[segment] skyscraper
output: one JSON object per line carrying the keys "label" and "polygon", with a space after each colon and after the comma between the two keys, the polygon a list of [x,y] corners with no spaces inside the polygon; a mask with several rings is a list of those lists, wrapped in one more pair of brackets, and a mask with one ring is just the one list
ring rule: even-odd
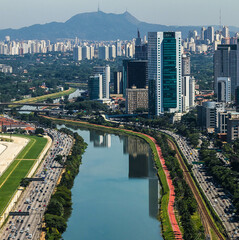
{"label": "skyscraper", "polygon": [[140,60],[147,60],[147,45],[146,43],[142,44],[142,41],[140,37],[140,33],[138,30],[138,35],[136,39],[135,46],[135,59]]}
{"label": "skyscraper", "polygon": [[229,38],[230,37],[229,28],[227,26],[223,26],[222,34],[224,38]]}
{"label": "skyscraper", "polygon": [[201,40],[205,40],[205,33],[206,29],[207,28],[203,27],[201,29]]}
{"label": "skyscraper", "polygon": [[99,48],[99,54],[98,55],[99,59],[108,60],[109,58],[109,47],[107,46],[102,46],[100,47]]}
{"label": "skyscraper", "polygon": [[126,59],[128,60],[123,60],[123,93],[125,97],[127,87],[128,88],[130,88],[134,86],[138,88],[145,88],[147,84],[147,69],[148,61],[146,60],[132,60]]}
{"label": "skyscraper", "polygon": [[187,112],[194,106],[195,94],[195,81],[194,77],[188,76],[182,76],[182,110],[183,112]]}
{"label": "skyscraper", "polygon": [[78,46],[77,46],[73,48],[73,60],[77,61],[81,61],[82,59],[82,48]]}
{"label": "skyscraper", "polygon": [[217,86],[218,92],[217,96],[218,98],[218,102],[227,102],[225,103],[231,102],[231,78],[229,77],[218,77],[217,80]]}
{"label": "skyscraper", "polygon": [[90,47],[88,46],[83,46],[82,49],[82,59],[86,59],[90,60],[91,59],[90,52]]}
{"label": "skyscraper", "polygon": [[217,81],[218,77],[230,77],[231,79],[231,93],[234,94],[235,92],[236,87],[239,86],[239,42],[236,44],[218,45],[218,47],[214,54],[214,88],[216,93],[218,93],[218,86]]}
{"label": "skyscraper", "polygon": [[88,81],[88,88],[89,96],[90,100],[93,100],[102,99],[103,94],[102,93],[102,75],[100,74],[96,74],[95,76],[91,76]]}
{"label": "skyscraper", "polygon": [[114,93],[117,94],[122,94],[123,92],[123,87],[122,76],[122,72],[120,71],[116,72],[114,72]]}
{"label": "skyscraper", "polygon": [[102,97],[105,98],[109,99],[109,91],[110,75],[110,66],[108,65],[104,66],[100,66],[94,67],[94,74],[98,74],[102,75]]}
{"label": "skyscraper", "polygon": [[182,112],[181,93],[181,88],[182,82],[181,75],[182,77],[181,66],[181,32],[148,32],[148,72],[149,94],[149,113],[151,116],[155,115],[159,115],[165,112]]}
{"label": "skyscraper", "polygon": [[94,46],[90,46],[90,59],[93,59],[94,57]]}
{"label": "skyscraper", "polygon": [[116,56],[121,56],[122,55],[121,42],[122,41],[118,40],[116,42]]}
{"label": "skyscraper", "polygon": [[185,76],[189,76],[191,72],[190,69],[191,69],[190,60],[190,56],[182,55],[182,75]]}
{"label": "skyscraper", "polygon": [[115,45],[111,45],[109,48],[109,59],[111,59],[111,60],[116,58],[116,49]]}
{"label": "skyscraper", "polygon": [[210,43],[211,45],[214,41],[214,27],[213,26],[209,26],[206,31],[206,36],[204,36],[204,39],[206,39],[210,41]]}

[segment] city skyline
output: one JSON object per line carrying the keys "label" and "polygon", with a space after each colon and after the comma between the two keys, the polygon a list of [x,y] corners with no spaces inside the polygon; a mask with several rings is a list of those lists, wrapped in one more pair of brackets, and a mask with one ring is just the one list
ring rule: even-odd
{"label": "city skyline", "polygon": [[[152,0],[145,1],[139,0],[138,1],[134,0],[129,1],[125,0],[118,1],[102,0],[97,0],[81,1],[71,0],[67,1],[63,0],[58,1],[54,0],[50,1],[43,0],[40,5],[35,5],[29,0],[24,0],[20,1],[14,0],[11,3],[7,1],[2,3],[2,10],[0,17],[0,29],[12,28],[16,29],[29,26],[35,24],[43,24],[56,21],[57,22],[64,22],[78,13],[91,12],[97,11],[99,5],[100,10],[109,13],[122,13],[127,10],[138,19],[141,21],[151,23],[167,25],[193,25],[197,26],[210,25],[219,25],[220,22],[219,17],[221,8],[221,21],[222,25],[235,26],[239,27],[237,23],[237,7],[239,7],[239,3],[235,2],[231,4],[232,0],[227,4],[221,0],[216,2],[215,0],[209,1],[203,0],[199,2],[194,2],[187,0],[178,1],[172,0],[161,2],[156,2]],[[195,11],[199,9],[201,11]]]}

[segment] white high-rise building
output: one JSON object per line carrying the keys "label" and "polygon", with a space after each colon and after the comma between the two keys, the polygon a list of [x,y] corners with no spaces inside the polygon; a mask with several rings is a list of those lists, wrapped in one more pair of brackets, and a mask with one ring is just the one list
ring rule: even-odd
{"label": "white high-rise building", "polygon": [[201,29],[201,40],[205,40],[205,35],[206,29],[207,28],[203,27]]}
{"label": "white high-rise building", "polygon": [[217,98],[218,96],[218,102],[227,102],[225,103],[231,102],[231,78],[229,77],[218,77],[217,80],[217,87],[218,91],[217,96],[218,94]]}
{"label": "white high-rise building", "polygon": [[103,67],[101,66],[94,67],[94,74],[101,74],[102,76],[102,97],[105,98],[109,99],[109,95],[110,91],[109,87],[110,81],[110,67],[111,66],[107,65]]}
{"label": "white high-rise building", "polygon": [[99,59],[108,60],[109,58],[109,47],[107,46],[103,46],[99,47],[98,57]]}
{"label": "white high-rise building", "polygon": [[90,59],[93,59],[94,57],[94,46],[90,46]]}
{"label": "white high-rise building", "polygon": [[182,111],[184,112],[188,112],[195,104],[194,105],[195,95],[195,81],[194,77],[188,76],[183,76],[182,79]]}
{"label": "white high-rise building", "polygon": [[91,59],[90,52],[90,47],[88,46],[83,46],[82,49],[82,59],[86,59],[90,60]]}
{"label": "white high-rise building", "polygon": [[77,61],[81,61],[82,59],[82,48],[79,46],[77,46],[73,48],[73,60]]}
{"label": "white high-rise building", "polygon": [[182,112],[182,102],[181,94],[182,88],[181,55],[181,32],[148,32],[148,71],[149,93],[149,112],[150,116],[163,114],[165,112]]}
{"label": "white high-rise building", "polygon": [[230,37],[229,28],[227,26],[223,26],[222,34],[224,38],[226,38]]}
{"label": "white high-rise building", "polygon": [[206,34],[207,32],[207,38],[210,42],[211,45],[214,41],[214,27],[213,26],[209,26],[207,29]]}
{"label": "white high-rise building", "polygon": [[115,59],[116,57],[116,49],[115,45],[111,45],[109,48],[109,59]]}
{"label": "white high-rise building", "polygon": [[190,77],[189,86],[189,107],[191,108],[195,106],[195,79],[194,77]]}
{"label": "white high-rise building", "polygon": [[116,56],[122,56],[121,42],[122,41],[118,40],[116,42]]}

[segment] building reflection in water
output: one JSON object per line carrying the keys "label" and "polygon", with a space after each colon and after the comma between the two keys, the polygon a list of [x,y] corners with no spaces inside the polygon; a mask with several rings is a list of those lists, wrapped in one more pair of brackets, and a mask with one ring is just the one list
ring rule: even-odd
{"label": "building reflection in water", "polygon": [[158,212],[159,185],[157,175],[157,171],[154,166],[154,162],[152,157],[150,148],[148,144],[137,138],[121,136],[121,140],[123,140],[123,148],[124,154],[129,154],[129,175],[128,173],[129,178],[147,178],[149,182],[149,216],[153,218],[157,218]]}
{"label": "building reflection in water", "polygon": [[[128,177],[132,179],[138,179],[143,178],[148,179],[149,203],[149,216],[153,218],[157,218],[158,212],[158,201],[159,187],[156,169],[154,167],[154,163],[149,145],[140,139],[131,137],[123,136],[121,134],[120,138],[123,142],[123,150],[124,154],[129,154],[129,170]],[[111,148],[111,136],[110,134],[95,130],[90,130],[90,141],[94,143],[94,147],[100,147]]]}
{"label": "building reflection in water", "polygon": [[111,134],[100,132],[102,131],[91,130],[90,133],[90,141],[93,142],[95,148],[96,147],[101,147],[110,148],[111,146]]}

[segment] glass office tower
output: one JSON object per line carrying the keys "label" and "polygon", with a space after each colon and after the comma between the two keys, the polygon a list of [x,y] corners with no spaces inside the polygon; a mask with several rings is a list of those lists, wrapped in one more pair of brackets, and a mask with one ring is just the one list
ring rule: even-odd
{"label": "glass office tower", "polygon": [[149,114],[153,116],[162,114],[166,112],[182,112],[182,106],[181,93],[182,89],[181,54],[181,32],[148,32],[148,71],[149,93]]}

